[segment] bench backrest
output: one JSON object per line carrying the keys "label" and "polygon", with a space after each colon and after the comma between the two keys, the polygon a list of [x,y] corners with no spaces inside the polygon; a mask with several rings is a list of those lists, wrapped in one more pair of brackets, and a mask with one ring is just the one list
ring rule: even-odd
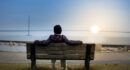
{"label": "bench backrest", "polygon": [[[84,60],[86,56],[86,53],[88,57],[89,56],[91,60],[95,58],[94,57],[95,45],[93,44],[86,44],[75,46],[71,46],[64,43],[52,43],[47,46],[41,45],[36,45],[28,43],[27,44],[27,58],[30,59],[31,55],[30,56],[31,52],[31,47],[34,46],[35,46],[35,51],[36,59],[59,59],[74,60]],[[89,51],[90,52],[87,52],[87,48]],[[89,48],[91,49],[88,49]]]}

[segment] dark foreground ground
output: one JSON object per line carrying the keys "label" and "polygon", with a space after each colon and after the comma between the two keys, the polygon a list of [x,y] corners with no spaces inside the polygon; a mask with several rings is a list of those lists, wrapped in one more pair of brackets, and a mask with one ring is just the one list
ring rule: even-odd
{"label": "dark foreground ground", "polygon": [[[130,64],[91,64],[90,66],[90,70],[130,70]],[[20,63],[16,64],[12,63],[14,64],[10,63],[12,64],[2,64],[4,63],[0,64],[0,70],[31,70],[30,64],[27,63],[23,64]],[[84,65],[78,64],[68,64],[67,66],[67,70],[84,70]],[[53,70],[50,64],[37,64],[37,70]],[[56,70],[64,70],[59,66],[61,65],[56,65]]]}
{"label": "dark foreground ground", "polygon": [[[130,53],[126,52],[121,52],[123,53],[119,52],[121,53],[117,52],[119,53],[114,52],[104,53],[106,52],[102,53],[104,52],[100,53],[102,52],[96,52],[95,54],[95,58],[92,62],[91,60],[91,64],[130,64]],[[26,52],[0,52],[0,63],[30,63],[30,60],[27,60],[26,56]],[[85,62],[82,60],[67,60],[67,64],[82,64]],[[39,64],[43,63],[44,64],[49,64],[52,62],[49,60],[37,60],[38,65]],[[59,62],[58,60],[57,62]]]}

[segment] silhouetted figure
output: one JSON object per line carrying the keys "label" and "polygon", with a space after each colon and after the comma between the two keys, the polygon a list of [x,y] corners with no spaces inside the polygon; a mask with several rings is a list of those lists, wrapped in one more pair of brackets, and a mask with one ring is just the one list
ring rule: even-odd
{"label": "silhouetted figure", "polygon": [[[65,43],[69,45],[81,45],[82,43],[82,41],[76,40],[78,41],[74,40],[68,40],[66,36],[65,35],[61,35],[62,29],[60,25],[55,25],[54,28],[54,35],[50,35],[48,39],[47,40],[43,40],[41,41],[37,40],[33,43],[36,44],[49,45],[51,43]],[[66,68],[66,64],[65,60],[61,60],[61,66],[65,68]],[[53,69],[55,69],[55,64],[56,60],[52,60],[52,62],[53,66],[52,64]]]}
{"label": "silhouetted figure", "polygon": [[39,41],[37,40],[33,43],[38,44],[49,45],[51,43],[65,43],[69,45],[81,45],[82,43],[82,41],[78,41],[77,39],[77,41],[73,40],[68,40],[66,36],[65,35],[61,35],[62,29],[60,25],[55,25],[54,28],[54,35],[50,35],[50,37],[46,40]]}

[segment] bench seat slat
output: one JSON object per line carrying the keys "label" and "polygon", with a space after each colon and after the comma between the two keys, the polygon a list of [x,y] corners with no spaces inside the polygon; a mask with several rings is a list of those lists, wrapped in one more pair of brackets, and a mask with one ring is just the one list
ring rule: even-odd
{"label": "bench seat slat", "polygon": [[44,51],[36,51],[37,54],[45,53],[48,54],[85,54],[85,51],[73,50],[69,50],[63,51],[59,50],[61,51],[48,51],[44,50],[46,51],[42,50]]}
{"label": "bench seat slat", "polygon": [[75,46],[66,46],[68,45],[60,46],[56,46],[50,45],[52,46],[36,46],[36,52],[37,50],[40,51],[44,51],[42,50],[47,51],[58,51],[63,50],[61,51],[70,50],[85,50],[85,45]]}
{"label": "bench seat slat", "polygon": [[[73,55],[75,54],[63,55],[45,55],[41,54],[43,55],[36,55],[37,59],[61,59],[74,60],[72,59],[77,60],[84,60],[86,58],[78,54],[76,55],[77,54]],[[30,56],[27,57],[30,58]]]}

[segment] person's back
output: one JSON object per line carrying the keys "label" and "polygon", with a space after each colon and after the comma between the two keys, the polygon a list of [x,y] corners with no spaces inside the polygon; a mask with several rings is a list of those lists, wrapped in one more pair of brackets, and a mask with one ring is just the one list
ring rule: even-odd
{"label": "person's back", "polygon": [[56,43],[65,42],[63,36],[64,35],[53,34],[55,35],[49,35],[51,36],[47,39],[52,43]]}

